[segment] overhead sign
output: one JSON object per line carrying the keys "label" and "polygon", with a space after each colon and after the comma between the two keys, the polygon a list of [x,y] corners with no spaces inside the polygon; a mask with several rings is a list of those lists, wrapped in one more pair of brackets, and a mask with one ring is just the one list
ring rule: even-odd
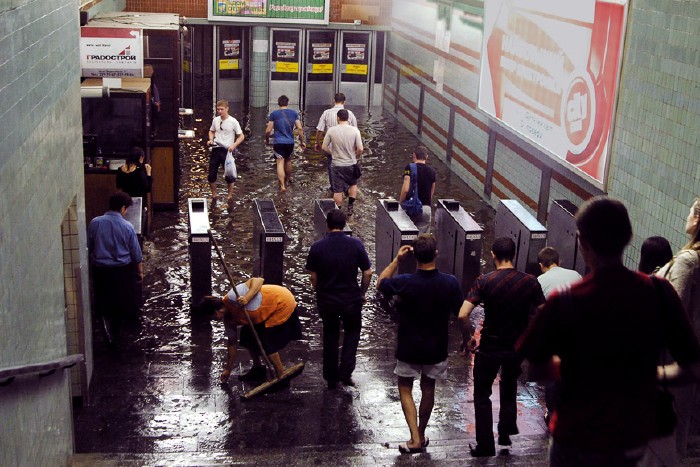
{"label": "overhead sign", "polygon": [[81,76],[86,77],[143,77],[143,59],[142,30],[137,28],[112,28],[82,27],[80,43],[81,67]]}
{"label": "overhead sign", "polygon": [[483,47],[478,102],[479,108],[523,137],[539,146],[556,159],[575,168],[604,188],[609,164],[609,154],[628,4],[628,0],[580,0],[576,1],[546,0],[490,0],[485,2]]}
{"label": "overhead sign", "polygon": [[328,24],[329,20],[329,6],[330,0],[209,0],[208,11],[208,19],[218,21],[253,22],[285,23]]}

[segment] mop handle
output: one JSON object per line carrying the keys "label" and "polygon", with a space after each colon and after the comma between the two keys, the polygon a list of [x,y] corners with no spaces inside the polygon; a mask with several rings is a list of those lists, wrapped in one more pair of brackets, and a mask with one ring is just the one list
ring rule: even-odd
{"label": "mop handle", "polygon": [[[208,229],[208,233],[220,260],[234,292],[237,298],[240,296],[235,287],[235,283],[216,240],[213,235],[211,229]],[[269,359],[264,349],[248,312],[243,305],[242,308],[246,318],[259,349],[264,360],[268,367],[268,368],[273,369],[274,367],[272,363]]]}

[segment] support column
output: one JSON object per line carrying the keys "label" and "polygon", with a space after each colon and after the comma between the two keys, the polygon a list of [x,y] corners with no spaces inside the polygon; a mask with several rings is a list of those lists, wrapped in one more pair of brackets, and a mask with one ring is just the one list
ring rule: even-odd
{"label": "support column", "polygon": [[269,39],[270,31],[268,27],[260,26],[252,27],[252,52],[250,82],[250,105],[254,108],[262,108],[267,107],[268,103],[269,85]]}

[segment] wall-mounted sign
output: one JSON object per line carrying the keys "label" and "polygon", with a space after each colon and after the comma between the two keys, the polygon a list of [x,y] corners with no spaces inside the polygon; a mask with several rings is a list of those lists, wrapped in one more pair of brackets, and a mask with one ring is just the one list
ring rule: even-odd
{"label": "wall-mounted sign", "polygon": [[485,2],[484,33],[478,107],[523,137],[539,146],[555,159],[575,168],[604,188],[609,164],[609,154],[628,4],[627,0],[581,0],[577,2],[557,2],[550,0],[492,0]]}
{"label": "wall-mounted sign", "polygon": [[330,60],[330,53],[332,45],[331,43],[312,43],[312,61],[325,61]]}
{"label": "wall-mounted sign", "polygon": [[239,60],[237,59],[222,59],[224,60],[219,60],[219,70],[238,70],[239,68]]}
{"label": "wall-mounted sign", "polygon": [[240,57],[240,39],[234,39],[232,40],[223,40],[222,43],[223,49],[223,53],[224,57],[236,58]]}
{"label": "wall-mounted sign", "polygon": [[366,44],[362,43],[350,44],[346,44],[346,61],[365,61],[365,56]]}
{"label": "wall-mounted sign", "polygon": [[344,69],[343,73],[357,75],[367,75],[368,71],[368,65],[364,64],[344,64],[345,71]]}
{"label": "wall-mounted sign", "polygon": [[275,56],[279,59],[295,59],[296,55],[296,42],[276,42],[276,46],[275,48],[276,52]]}
{"label": "wall-mounted sign", "polygon": [[311,69],[311,73],[314,74],[332,74],[333,72],[333,64],[331,63],[322,63],[320,64],[312,64]]}
{"label": "wall-mounted sign", "polygon": [[109,28],[81,27],[80,51],[81,59],[81,76],[86,77],[143,77],[143,59],[142,30],[135,28]]}
{"label": "wall-mounted sign", "polygon": [[322,24],[328,24],[329,18],[329,6],[330,0],[208,0],[208,19],[217,21],[256,22]]}
{"label": "wall-mounted sign", "polygon": [[298,73],[299,69],[299,65],[298,62],[286,62],[278,61],[276,62],[272,62],[271,71],[279,73]]}

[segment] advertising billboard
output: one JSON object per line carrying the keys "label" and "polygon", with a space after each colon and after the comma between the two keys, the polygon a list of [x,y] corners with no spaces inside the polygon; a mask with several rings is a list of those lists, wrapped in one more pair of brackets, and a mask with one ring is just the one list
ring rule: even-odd
{"label": "advertising billboard", "polygon": [[143,59],[142,30],[137,28],[111,28],[89,27],[81,27],[80,49],[81,63],[81,76],[101,78],[108,77],[143,77]]}
{"label": "advertising billboard", "polygon": [[329,6],[330,0],[209,0],[208,9],[208,19],[218,21],[253,22],[280,23],[329,24]]}
{"label": "advertising billboard", "polygon": [[583,0],[571,1],[549,0],[487,0],[485,4],[483,45],[478,104],[479,108],[524,138],[538,146],[555,159],[574,168],[599,186],[605,188],[616,99],[628,6],[628,0]]}

